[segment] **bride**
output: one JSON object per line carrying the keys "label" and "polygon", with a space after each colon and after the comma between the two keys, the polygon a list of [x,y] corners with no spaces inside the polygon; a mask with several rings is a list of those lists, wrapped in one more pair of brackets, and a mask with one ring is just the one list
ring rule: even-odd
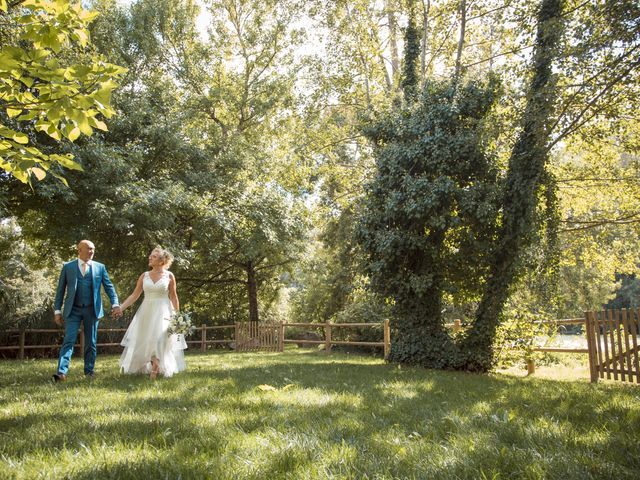
{"label": "bride", "polygon": [[167,378],[186,368],[183,351],[187,346],[183,335],[168,335],[168,330],[171,314],[179,310],[175,276],[168,270],[173,260],[171,253],[157,246],[149,256],[149,265],[152,269],[140,275],[133,293],[120,305],[123,311],[137,301],[144,290],[144,298],[124,336],[121,344],[125,347],[119,362],[121,371],[128,374],[144,373],[149,374],[151,379],[155,379],[159,373]]}

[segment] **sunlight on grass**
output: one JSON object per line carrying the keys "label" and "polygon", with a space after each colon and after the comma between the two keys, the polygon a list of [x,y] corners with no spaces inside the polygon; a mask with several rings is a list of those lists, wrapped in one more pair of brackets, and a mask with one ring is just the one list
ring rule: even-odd
{"label": "sunlight on grass", "polygon": [[171,478],[254,479],[303,478],[307,479],[496,478],[636,478],[640,463],[634,452],[640,438],[640,388],[610,383],[596,385],[502,375],[475,375],[393,366],[372,357],[292,351],[281,354],[196,353],[188,355],[188,370],[172,378],[152,382],[144,376],[125,376],[118,373],[116,356],[100,356],[98,376],[93,383],[82,380],[82,368],[75,362],[67,383],[54,385],[48,381],[54,361],[0,361],[0,478],[17,479]]}

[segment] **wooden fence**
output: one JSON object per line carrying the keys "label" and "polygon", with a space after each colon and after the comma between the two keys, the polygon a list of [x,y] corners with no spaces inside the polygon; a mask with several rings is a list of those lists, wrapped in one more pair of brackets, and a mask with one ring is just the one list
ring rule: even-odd
{"label": "wooden fence", "polygon": [[[539,323],[556,325],[567,324],[579,324],[584,325],[587,343],[587,348],[572,348],[538,347],[534,351],[588,354],[591,382],[595,383],[600,378],[640,383],[640,367],[638,337],[640,330],[640,309],[622,309],[585,312],[585,316],[581,318],[541,322]],[[536,371],[532,360],[527,365],[530,373]]]}
{"label": "wooden fence", "polygon": [[640,308],[628,309],[585,312],[587,340],[589,345],[589,358],[591,381],[596,383],[599,378],[604,378],[623,381],[640,383],[640,374],[638,338],[640,330]]}
{"label": "wooden fence", "polygon": [[[62,329],[28,329],[26,330],[6,330],[1,333],[13,335],[18,338],[18,345],[10,345],[0,346],[0,351],[14,350],[18,350],[18,358],[21,359],[25,358],[25,351],[30,350],[36,350],[59,349],[62,344],[26,344],[27,335],[36,334],[48,334],[49,338],[56,334],[61,338],[65,333]],[[235,329],[235,325],[209,326],[203,325],[195,329],[194,337],[199,337],[199,339],[187,340],[188,346],[198,346],[201,351],[206,351],[209,345],[224,344],[228,344],[234,342],[234,338],[228,339],[208,339],[207,332],[216,330]],[[98,335],[108,333],[119,333],[124,334],[127,328],[98,328]],[[97,347],[119,347],[121,342],[98,342]],[[84,336],[81,329],[78,337],[78,341],[75,346],[82,351],[84,348]]]}
{"label": "wooden fence", "polygon": [[[211,326],[203,325],[197,328],[195,334],[198,339],[187,340],[188,346],[197,346],[202,352],[212,345],[226,344],[240,351],[283,351],[286,344],[310,345],[323,346],[325,353],[330,353],[334,345],[381,347],[387,360],[390,352],[391,336],[389,319],[381,323],[287,323],[283,322],[267,324],[236,323],[232,325]],[[565,325],[585,325],[588,348],[534,347],[533,351],[554,353],[589,354],[591,382],[595,382],[600,378],[605,378],[640,383],[640,379],[638,335],[640,330],[640,309],[628,310],[586,313],[584,318],[565,319],[537,322],[538,324],[558,326]],[[60,329],[32,329],[4,331],[17,337],[19,344],[0,346],[0,351],[18,350],[18,358],[23,359],[27,350],[44,349],[58,349],[60,344],[46,344],[30,345],[25,342],[28,334],[57,334],[60,338],[64,332]],[[339,329],[368,328],[383,328],[383,342],[365,341],[339,340],[334,339],[334,332]],[[324,338],[315,340],[286,338],[286,331],[288,327],[323,330]],[[231,330],[232,334],[229,338],[217,339],[208,339],[208,332],[218,330]],[[125,333],[125,327],[124,328],[99,329],[97,333]],[[121,346],[119,342],[98,343],[97,347],[114,347]],[[535,363],[530,359],[526,364],[529,374],[535,373]],[[447,326],[456,330],[462,329],[461,322],[457,320]],[[84,337],[80,333],[78,347],[83,350]]]}
{"label": "wooden fence", "polygon": [[[589,352],[588,348],[574,348],[552,347],[534,347],[533,351],[552,353],[584,354],[588,354]],[[573,318],[571,319],[562,319],[536,322],[536,324],[543,325],[557,326],[566,325],[585,325],[585,318]],[[527,362],[527,368],[528,374],[535,374],[535,363],[533,359],[529,359]]]}
{"label": "wooden fence", "polygon": [[281,339],[282,333],[282,322],[238,322],[235,328],[235,349],[238,351],[273,351],[271,352],[283,351]]}
{"label": "wooden fence", "polygon": [[[188,346],[197,346],[202,351],[206,351],[209,345],[226,344],[240,351],[284,351],[284,344],[323,345],[325,352],[329,353],[334,345],[365,346],[382,347],[386,359],[390,351],[390,334],[389,321],[385,320],[382,324],[374,323],[288,323],[282,322],[271,324],[264,324],[252,325],[247,322],[239,322],[231,325],[211,326],[203,325],[196,328],[194,336],[200,339],[187,340]],[[17,350],[19,359],[25,358],[25,352],[29,350],[48,349],[59,349],[61,345],[49,343],[36,345],[26,343],[27,336],[33,334],[47,334],[51,337],[56,334],[61,338],[63,334],[63,329],[30,329],[26,330],[7,330],[2,333],[14,335],[18,340],[18,345],[10,345],[0,346],[0,351]],[[332,339],[332,333],[335,329],[362,328],[373,327],[378,328],[382,326],[383,330],[383,342],[369,342]],[[309,329],[322,329],[325,335],[324,340],[285,339],[286,327],[303,327]],[[208,332],[215,330],[232,330],[232,337],[224,339],[208,339]],[[98,328],[98,335],[105,333],[119,333],[124,334],[127,328],[110,328],[106,329]],[[121,346],[119,342],[98,342],[96,347],[116,347]],[[84,337],[80,330],[79,341],[76,345],[82,351],[84,347]]]}
{"label": "wooden fence", "polygon": [[[384,358],[387,359],[390,353],[391,338],[390,325],[389,320],[385,320],[382,324],[374,323],[333,323],[329,322],[325,323],[283,323],[281,338],[282,345],[296,343],[294,344],[323,345],[325,353],[329,353],[334,345],[362,346],[377,347],[382,347],[384,352]],[[335,329],[339,329],[377,327],[383,327],[383,342],[333,340],[333,333]],[[309,328],[311,327],[322,328],[324,332],[324,340],[285,339],[285,327],[298,327]]]}

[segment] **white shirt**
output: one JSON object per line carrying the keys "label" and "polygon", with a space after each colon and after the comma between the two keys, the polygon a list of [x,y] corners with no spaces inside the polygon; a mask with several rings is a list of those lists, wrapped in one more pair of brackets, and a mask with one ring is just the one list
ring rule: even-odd
{"label": "white shirt", "polygon": [[83,274],[83,270],[82,265],[85,264],[85,262],[79,258],[78,259],[78,266],[83,276],[84,277],[87,272],[88,272],[91,265],[92,265],[92,261],[90,260],[86,262],[86,270],[85,270]]}

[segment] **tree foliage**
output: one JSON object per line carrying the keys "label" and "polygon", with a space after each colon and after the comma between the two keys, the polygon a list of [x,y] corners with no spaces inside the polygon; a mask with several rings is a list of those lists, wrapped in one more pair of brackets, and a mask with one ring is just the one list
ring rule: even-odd
{"label": "tree foliage", "polygon": [[552,73],[552,65],[558,54],[558,46],[562,31],[562,0],[542,0],[538,17],[538,31],[533,61],[533,74],[528,92],[526,108],[522,115],[522,128],[510,156],[502,203],[502,214],[501,225],[496,244],[492,251],[491,269],[473,326],[468,330],[463,346],[468,355],[464,367],[473,370],[486,371],[492,367],[495,336],[509,292],[521,272],[519,262],[536,226],[535,217],[538,192],[542,186],[548,159],[549,126],[553,113],[555,97]]}
{"label": "tree foliage", "polygon": [[[196,28],[197,10],[193,3],[143,0],[125,8],[106,1],[93,4],[102,13],[91,27],[96,48],[129,69],[121,87],[112,99],[120,114],[110,121],[110,130],[77,143],[72,150],[84,170],[70,173],[70,188],[44,181],[29,192],[12,183],[10,202],[27,238],[45,243],[64,258],[73,254],[71,247],[78,238],[89,237],[97,244],[97,257],[107,262],[120,292],[127,292],[146,265],[148,250],[159,243],[177,255],[174,267],[183,303],[203,320],[228,322],[248,318],[270,309],[285,273],[301,250],[300,241],[306,226],[304,204],[300,201],[298,185],[287,176],[294,168],[289,145],[295,138],[295,120],[291,114],[291,72],[285,68],[288,45],[283,36],[288,13],[283,11],[276,22],[268,12],[279,7],[261,2],[211,2],[217,25],[205,39]],[[234,5],[242,8],[242,23],[236,31]]]}
{"label": "tree foliage", "polygon": [[376,158],[378,172],[368,188],[360,230],[360,238],[367,254],[372,286],[379,293],[393,299],[394,318],[397,334],[392,346],[391,360],[403,363],[414,363],[434,368],[448,368],[456,365],[457,360],[452,342],[445,329],[442,314],[444,296],[448,294],[459,300],[478,298],[480,281],[487,276],[487,256],[496,233],[498,197],[496,161],[487,151],[487,140],[482,127],[496,98],[496,84],[491,82],[487,85],[471,82],[460,85],[455,82],[426,82],[419,102],[407,104],[398,114],[383,120],[366,131],[377,147]]}
{"label": "tree foliage", "polygon": [[46,153],[57,148],[41,148],[36,139],[40,133],[59,142],[65,139],[73,142],[82,134],[90,136],[94,130],[108,130],[101,117],[109,118],[115,113],[110,105],[111,92],[117,87],[116,79],[125,71],[120,67],[106,62],[103,57],[89,52],[89,23],[97,14],[84,10],[79,2],[25,0],[12,2],[3,1],[0,5],[0,23],[2,27],[0,57],[0,167],[24,183],[29,182],[32,175],[41,181],[49,171],[57,178],[64,178],[51,167],[56,164],[72,169],[81,168],[70,154]]}
{"label": "tree foliage", "polygon": [[0,329],[29,328],[38,322],[42,316],[48,314],[51,301],[52,289],[50,284],[47,280],[48,269],[39,264],[39,256],[21,237],[19,229],[15,221],[3,220],[0,224]]}

